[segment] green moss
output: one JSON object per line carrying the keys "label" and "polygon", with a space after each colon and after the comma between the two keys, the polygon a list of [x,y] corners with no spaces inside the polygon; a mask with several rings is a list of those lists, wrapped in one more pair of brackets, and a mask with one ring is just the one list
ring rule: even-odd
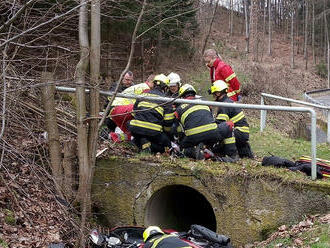
{"label": "green moss", "polygon": [[3,248],[7,248],[10,246],[6,243],[8,242],[6,242],[0,238],[0,247]]}
{"label": "green moss", "polygon": [[16,225],[16,220],[14,212],[8,209],[5,209],[4,212],[5,216],[4,220],[6,224],[11,225]]}

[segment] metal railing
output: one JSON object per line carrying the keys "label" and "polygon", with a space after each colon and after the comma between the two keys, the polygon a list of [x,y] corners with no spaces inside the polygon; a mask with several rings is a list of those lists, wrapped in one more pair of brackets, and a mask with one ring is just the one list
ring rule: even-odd
{"label": "metal railing", "polygon": [[[211,106],[230,107],[246,109],[267,110],[283,111],[296,112],[309,112],[311,116],[311,147],[312,167],[312,171],[311,176],[312,180],[316,180],[316,114],[313,108],[297,107],[281,106],[265,105],[260,105],[248,104],[234,103],[236,104],[219,102],[212,101],[196,100],[179,99],[164,97],[155,97],[139,95],[133,95],[118,93],[117,96],[122,97],[141,100],[150,100],[158,102],[184,103],[189,104],[194,104]],[[75,92],[75,88],[63,87],[56,87],[57,91],[68,92]],[[112,96],[115,92],[104,91],[100,91],[100,94],[107,96]],[[90,90],[86,90],[87,93]]]}
{"label": "metal railing", "polygon": [[[289,98],[287,98],[275,95],[265,93],[261,93],[261,105],[264,105],[264,98],[266,97],[275,99],[280,100],[287,101],[295,103],[312,107],[321,109],[327,112],[327,143],[330,143],[330,106],[323,105],[312,103],[302,101]],[[260,125],[260,131],[262,132],[264,129],[266,125],[266,115],[267,113],[264,109],[262,112],[261,110]]]}

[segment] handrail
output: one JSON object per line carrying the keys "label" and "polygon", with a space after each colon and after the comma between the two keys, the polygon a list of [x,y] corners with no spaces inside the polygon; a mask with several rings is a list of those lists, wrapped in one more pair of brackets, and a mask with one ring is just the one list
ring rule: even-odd
{"label": "handrail", "polygon": [[[211,106],[231,107],[238,108],[248,109],[267,110],[283,111],[298,112],[309,112],[311,115],[311,147],[312,167],[312,171],[311,176],[312,180],[316,180],[316,112],[312,108],[298,107],[281,106],[267,105],[245,104],[237,103],[234,104],[230,103],[217,102],[213,101],[195,100],[179,99],[164,97],[155,97],[139,95],[135,95],[118,93],[117,96],[120,97],[143,100],[150,100],[158,102],[184,103],[189,104],[195,104]],[[75,92],[75,88],[63,87],[56,87],[56,90],[64,92]],[[100,94],[108,96],[112,96],[115,92],[104,91],[100,91]],[[86,89],[87,94],[90,91]]]}
{"label": "handrail", "polygon": [[[275,95],[270,94],[266,93],[261,93],[261,104],[264,104],[264,97],[267,97],[279,100],[282,100],[300,104],[325,110],[327,113],[327,143],[330,143],[330,106],[321,105],[307,102],[293,99]],[[261,111],[260,126],[260,131],[262,132],[266,125],[266,111]],[[315,92],[328,91],[326,90],[316,90],[318,91],[313,91]]]}

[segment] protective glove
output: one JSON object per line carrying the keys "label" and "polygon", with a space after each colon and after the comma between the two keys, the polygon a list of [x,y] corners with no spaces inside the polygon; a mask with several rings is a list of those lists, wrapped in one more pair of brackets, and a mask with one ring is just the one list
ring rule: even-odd
{"label": "protective glove", "polygon": [[232,121],[228,121],[226,122],[230,129],[230,131],[232,131],[234,127],[234,123]]}
{"label": "protective glove", "polygon": [[204,158],[207,159],[215,157],[214,153],[210,150],[205,148],[204,151]]}

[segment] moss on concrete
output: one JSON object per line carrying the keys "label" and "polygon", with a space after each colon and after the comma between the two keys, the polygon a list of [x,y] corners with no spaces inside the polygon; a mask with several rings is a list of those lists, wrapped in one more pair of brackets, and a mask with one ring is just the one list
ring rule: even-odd
{"label": "moss on concrete", "polygon": [[255,161],[243,160],[236,164],[228,164],[204,161],[195,162],[187,159],[171,160],[167,158],[154,156],[137,156],[124,161],[113,157],[108,160],[99,161],[95,173],[93,188],[93,197],[95,205],[100,209],[110,226],[133,224],[144,225],[148,201],[156,191],[168,185],[182,184],[195,189],[204,195],[213,207],[217,222],[217,231],[225,235],[229,235],[236,245],[244,244],[263,239],[267,234],[282,224],[288,224],[301,219],[303,215],[321,213],[330,208],[330,180],[319,180],[313,181],[301,173],[296,173],[283,169],[263,167]]}

